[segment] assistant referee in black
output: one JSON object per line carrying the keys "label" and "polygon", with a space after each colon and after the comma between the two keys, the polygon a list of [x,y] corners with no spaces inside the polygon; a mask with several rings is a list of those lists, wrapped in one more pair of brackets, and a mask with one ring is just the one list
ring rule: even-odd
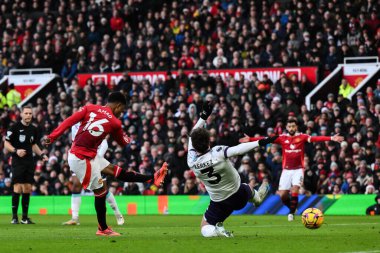
{"label": "assistant referee in black", "polygon": [[21,113],[21,121],[14,124],[7,132],[4,145],[7,150],[12,154],[12,181],[13,185],[12,206],[12,213],[13,215],[11,223],[14,224],[19,224],[17,211],[18,213],[20,194],[22,194],[22,217],[21,224],[34,224],[28,216],[28,212],[30,199],[30,195],[34,181],[34,177],[35,163],[33,153],[41,157],[46,162],[48,158],[41,150],[37,144],[38,131],[36,127],[31,124],[32,120],[32,108],[29,106],[23,106]]}

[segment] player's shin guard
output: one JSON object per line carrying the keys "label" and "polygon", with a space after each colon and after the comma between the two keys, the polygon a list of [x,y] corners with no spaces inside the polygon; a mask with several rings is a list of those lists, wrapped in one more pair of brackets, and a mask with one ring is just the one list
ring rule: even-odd
{"label": "player's shin guard", "polygon": [[28,212],[30,200],[30,193],[23,193],[22,196],[22,219],[26,219],[28,216]]}
{"label": "player's shin guard", "polygon": [[294,192],[294,194],[292,191],[290,201],[290,213],[293,214],[294,214],[298,205],[298,193]]}
{"label": "player's shin guard", "polygon": [[115,178],[125,182],[147,182],[154,179],[154,175],[145,175],[134,172],[128,171],[116,165],[115,164],[114,174]]}
{"label": "player's shin guard", "polygon": [[106,221],[106,196],[108,191],[105,188],[104,191],[100,193],[94,194],[95,196],[95,208],[96,210],[99,227],[102,230],[104,230],[108,228]]}
{"label": "player's shin guard", "polygon": [[12,211],[13,219],[17,219],[18,214],[17,216],[17,214],[19,205],[20,194],[18,193],[13,192],[12,197]]}

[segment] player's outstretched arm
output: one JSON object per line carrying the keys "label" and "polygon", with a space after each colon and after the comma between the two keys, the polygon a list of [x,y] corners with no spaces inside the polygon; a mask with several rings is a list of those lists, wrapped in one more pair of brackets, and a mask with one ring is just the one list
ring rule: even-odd
{"label": "player's outstretched arm", "polygon": [[275,136],[271,137],[263,138],[257,141],[239,144],[239,145],[227,148],[226,147],[225,154],[226,158],[232,157],[235,156],[242,155],[250,151],[259,146],[264,146],[270,143],[273,143],[278,137],[279,136]]}
{"label": "player's outstretched arm", "polygon": [[193,128],[192,127],[192,131],[198,128],[203,127],[206,122],[208,118],[211,114],[214,106],[214,103],[211,101],[207,101],[209,102],[204,102],[203,107],[202,105],[202,110],[200,114],[200,118]]}
{"label": "player's outstretched arm", "polygon": [[63,121],[51,134],[44,138],[43,145],[48,145],[52,143],[56,139],[63,134],[66,130],[74,125],[79,122],[83,120],[86,114],[87,108],[88,107],[84,106],[78,111]]}
{"label": "player's outstretched arm", "polygon": [[[192,129],[191,131],[192,133],[195,129],[204,127],[206,121],[211,114],[214,106],[214,103],[211,101],[207,101],[209,102],[204,102],[201,113],[200,112],[200,117],[198,121]],[[193,146],[191,136],[189,136],[188,141],[188,150],[189,150],[187,158],[187,163],[190,164],[191,164],[194,159],[195,156],[196,158],[196,152]]]}
{"label": "player's outstretched arm", "polygon": [[240,138],[239,141],[240,143],[244,143],[249,142],[260,140],[266,138],[261,136],[259,137],[251,137],[246,134],[244,134],[244,137]]}
{"label": "player's outstretched arm", "polygon": [[333,136],[313,136],[309,137],[309,142],[318,142],[329,141],[333,141],[341,143],[344,139],[344,137],[342,136],[340,136],[337,134]]}
{"label": "player's outstretched arm", "polygon": [[343,136],[339,136],[339,134],[335,134],[337,135],[332,136],[331,140],[336,142],[340,143],[344,141],[344,137]]}

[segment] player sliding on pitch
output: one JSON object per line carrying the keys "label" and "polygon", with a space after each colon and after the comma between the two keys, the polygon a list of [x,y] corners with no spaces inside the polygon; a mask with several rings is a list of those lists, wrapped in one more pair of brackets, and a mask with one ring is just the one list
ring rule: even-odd
{"label": "player sliding on pitch", "polygon": [[262,183],[258,191],[252,188],[247,184],[242,183],[239,175],[237,171],[229,160],[230,157],[242,155],[250,151],[259,146],[265,145],[274,141],[278,137],[273,137],[254,142],[241,144],[233,147],[223,146],[216,146],[210,149],[210,134],[208,130],[204,128],[206,121],[211,113],[213,108],[213,102],[207,102],[204,105],[198,121],[192,130],[189,140],[187,161],[188,165],[199,179],[203,182],[210,196],[210,203],[201,222],[201,234],[205,237],[214,237],[218,236],[233,237],[233,234],[225,229],[223,225],[224,220],[229,217],[234,210],[238,210],[244,207],[248,201],[253,202],[256,206],[260,204],[266,196],[269,191],[269,183]]}
{"label": "player sliding on pitch", "polygon": [[98,229],[95,235],[106,236],[120,236],[120,234],[112,230],[106,223],[106,198],[108,191],[105,183],[102,178],[101,173],[113,176],[119,180],[127,182],[151,182],[158,186],[162,184],[167,172],[167,165],[165,162],[160,169],[150,176],[128,171],[116,165],[110,164],[104,157],[100,157],[97,153],[98,147],[109,133],[119,145],[124,146],[130,144],[130,138],[124,134],[119,118],[126,107],[126,97],[120,92],[114,92],[109,94],[107,104],[104,106],[89,104],[85,106],[62,122],[52,133],[45,138],[45,145],[50,144],[76,123],[81,122],[78,132],[75,138],[68,156],[68,161],[70,168],[77,176],[82,184],[83,188],[93,190],[95,197],[95,206],[98,222]]}

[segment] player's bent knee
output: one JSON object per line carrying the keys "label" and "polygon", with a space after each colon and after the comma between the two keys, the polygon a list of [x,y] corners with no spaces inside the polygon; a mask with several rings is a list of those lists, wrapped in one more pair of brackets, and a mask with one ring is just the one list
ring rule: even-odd
{"label": "player's bent knee", "polygon": [[216,230],[215,226],[211,225],[204,225],[203,227],[202,225],[201,232],[204,237],[213,237],[217,236]]}

